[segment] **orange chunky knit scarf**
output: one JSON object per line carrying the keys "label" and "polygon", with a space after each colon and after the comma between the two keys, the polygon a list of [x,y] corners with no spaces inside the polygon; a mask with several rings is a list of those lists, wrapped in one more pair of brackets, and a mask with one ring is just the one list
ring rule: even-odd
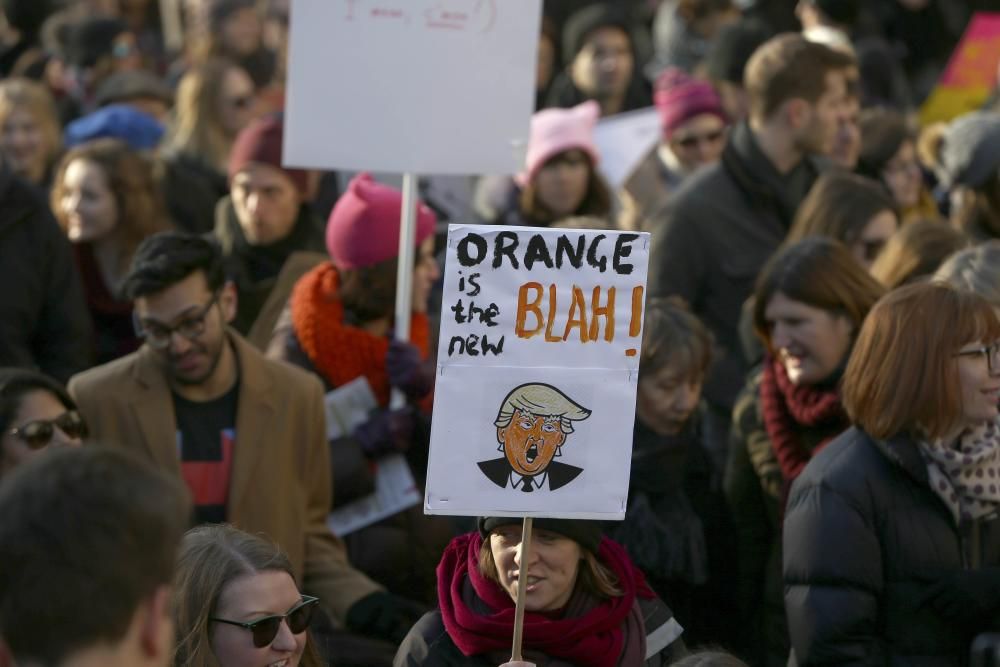
{"label": "orange chunky knit scarf", "polygon": [[[390,340],[385,337],[376,336],[360,328],[344,324],[344,310],[339,297],[339,275],[332,263],[325,263],[305,274],[294,287],[290,301],[293,326],[300,345],[317,369],[330,384],[338,388],[362,375],[366,377],[380,405],[384,407],[389,404],[390,388],[385,363]],[[428,357],[429,341],[429,325],[427,315],[414,312],[411,321],[411,343],[417,347],[424,359]]]}

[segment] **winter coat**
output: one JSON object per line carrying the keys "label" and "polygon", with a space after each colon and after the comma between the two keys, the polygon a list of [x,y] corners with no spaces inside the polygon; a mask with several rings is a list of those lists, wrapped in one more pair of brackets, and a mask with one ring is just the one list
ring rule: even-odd
{"label": "winter coat", "polygon": [[92,361],[92,330],[81,281],[69,242],[53,217],[41,194],[4,167],[0,167],[0,281],[6,288],[0,303],[0,366],[14,366],[38,369],[64,383],[72,375],[89,367]]}
{"label": "winter coat", "polygon": [[[446,631],[440,611],[432,611],[420,619],[401,644],[394,662],[394,667],[496,667],[498,663],[488,655],[466,656],[461,653]],[[647,599],[639,598],[638,603],[643,615],[646,632],[647,658],[645,662],[633,667],[665,667],[686,654],[687,650],[681,636],[681,629],[669,608],[658,598]],[[571,667],[567,662],[553,659],[535,663],[540,667]]]}
{"label": "winter coat", "polygon": [[809,464],[793,485],[785,514],[783,575],[790,634],[795,658],[799,665],[917,665],[924,667],[963,665],[974,634],[1000,629],[998,618],[984,618],[970,625],[951,622],[920,601],[930,583],[943,570],[1000,566],[1000,524],[996,514],[958,526],[946,505],[929,486],[927,468],[914,440],[904,435],[880,442],[854,426],[823,449]]}
{"label": "winter coat", "polygon": [[619,218],[619,228],[626,230],[651,231],[659,226],[660,222],[666,219],[671,194],[679,188],[684,178],[683,174],[668,168],[660,156],[659,144],[650,150],[628,177],[622,187],[619,198],[622,203],[622,209]]}
{"label": "winter coat", "polygon": [[797,208],[827,163],[817,158],[807,157],[789,173],[780,175],[758,146],[746,123],[734,126],[720,162],[702,169],[688,179],[673,196],[666,218],[654,232],[649,269],[649,289],[652,297],[675,295],[683,298],[710,329],[721,349],[720,357],[711,370],[705,384],[705,398],[714,406],[731,410],[749,369],[742,355],[738,332],[738,324],[743,303],[750,296],[758,272],[786,237]]}

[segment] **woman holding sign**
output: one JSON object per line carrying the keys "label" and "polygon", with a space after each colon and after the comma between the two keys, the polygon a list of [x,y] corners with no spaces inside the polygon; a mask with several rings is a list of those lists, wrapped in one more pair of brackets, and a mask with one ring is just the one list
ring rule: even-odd
{"label": "woman holding sign", "polygon": [[[529,551],[523,639],[524,658],[540,666],[573,665],[583,667],[657,667],[668,664],[686,653],[680,627],[665,604],[647,587],[643,574],[634,566],[621,546],[601,534],[598,522],[536,518]],[[437,570],[439,610],[424,615],[400,646],[394,663],[396,667],[441,666],[495,667],[506,662],[511,653],[518,582],[522,567],[522,519],[507,517],[488,517],[479,519],[479,532],[456,537],[445,551]]]}
{"label": "woman holding sign", "polygon": [[850,425],[840,400],[840,380],[855,338],[866,315],[884,291],[841,242],[815,236],[785,247],[762,269],[755,292],[753,323],[767,353],[761,369],[753,373],[734,410],[730,449],[724,485],[736,529],[739,552],[737,597],[746,649],[767,651],[767,658],[760,656],[760,664],[786,664],[788,646],[780,573],[781,516],[790,485],[813,456]]}
{"label": "woman holding sign", "polygon": [[[433,365],[428,362],[430,331],[427,308],[431,288],[440,275],[433,251],[435,216],[424,204],[418,207],[415,235],[416,253],[412,283],[411,343],[392,339],[402,198],[400,192],[361,174],[353,179],[331,213],[326,230],[326,244],[331,259],[305,274],[296,284],[270,344],[267,356],[292,362],[321,376],[328,392],[363,378],[373,402],[367,419],[331,442],[335,509],[374,492],[373,465],[392,454],[406,455],[411,471],[418,476],[426,471],[427,441],[426,413],[433,383]],[[343,535],[351,563],[396,594],[430,603],[434,596],[433,566],[439,552],[454,533],[448,520],[426,517],[415,507]],[[407,397],[403,406],[390,406],[390,393],[395,387]]]}

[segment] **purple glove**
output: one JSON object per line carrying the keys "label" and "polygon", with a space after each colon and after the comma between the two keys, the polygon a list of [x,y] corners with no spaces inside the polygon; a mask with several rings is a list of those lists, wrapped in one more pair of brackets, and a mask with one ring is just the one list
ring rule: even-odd
{"label": "purple glove", "polygon": [[433,387],[434,377],[434,369],[432,365],[422,360],[418,349],[410,343],[393,339],[389,346],[386,358],[386,368],[390,384],[399,389],[411,400],[418,400],[429,394]]}
{"label": "purple glove", "polygon": [[415,421],[411,408],[405,407],[393,410],[382,409],[377,411],[365,422],[356,428],[353,434],[354,439],[359,442],[366,457],[370,459],[376,459],[394,453],[403,453],[409,448]]}

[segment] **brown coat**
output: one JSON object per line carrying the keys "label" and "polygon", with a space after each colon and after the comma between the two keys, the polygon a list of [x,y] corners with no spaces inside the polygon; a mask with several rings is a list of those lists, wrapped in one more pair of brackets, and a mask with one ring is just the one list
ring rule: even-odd
{"label": "brown coat", "polygon": [[[239,362],[240,379],[236,429],[237,439],[227,506],[227,520],[245,531],[263,534],[278,543],[290,559],[295,575],[305,591],[318,596],[338,620],[343,621],[351,604],[380,588],[350,565],[342,543],[325,525],[331,499],[330,463],[326,437],[322,386],[310,373],[265,358],[233,330],[228,333]],[[154,352],[145,346],[137,352],[72,377],[68,388],[90,425],[90,441],[133,450],[163,470],[179,477],[181,472],[176,443],[176,423],[170,389]]]}
{"label": "brown coat", "polygon": [[681,184],[682,176],[668,169],[658,154],[659,144],[652,148],[635,168],[624,183],[619,196],[622,206],[618,221],[618,227],[625,230],[652,231],[660,226],[661,221],[666,218],[670,196]]}

